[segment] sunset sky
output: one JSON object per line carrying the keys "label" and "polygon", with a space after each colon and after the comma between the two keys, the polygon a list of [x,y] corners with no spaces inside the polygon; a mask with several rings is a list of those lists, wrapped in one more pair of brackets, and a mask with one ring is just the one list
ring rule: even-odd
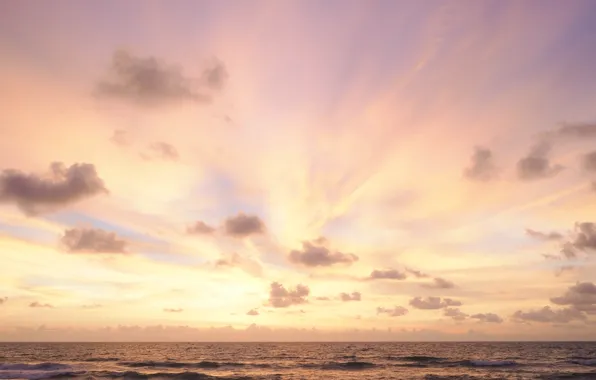
{"label": "sunset sky", "polygon": [[0,341],[41,340],[401,340],[596,339],[596,117],[596,1],[353,0],[73,1],[5,0],[0,7]]}

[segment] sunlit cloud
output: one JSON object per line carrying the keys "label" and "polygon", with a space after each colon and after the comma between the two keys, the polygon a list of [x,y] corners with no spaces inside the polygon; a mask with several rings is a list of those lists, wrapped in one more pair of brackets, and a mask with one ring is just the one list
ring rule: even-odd
{"label": "sunlit cloud", "polygon": [[[591,285],[596,264],[596,229],[590,219],[594,214],[596,82],[592,81],[596,52],[590,48],[594,4],[582,1],[541,4],[509,1],[441,6],[423,2],[241,3],[205,1],[206,12],[194,12],[185,1],[154,10],[152,4],[131,3],[134,14],[155,16],[133,18],[116,3],[80,4],[79,23],[64,22],[73,4],[40,2],[33,10],[21,2],[9,0],[0,33],[14,44],[0,44],[0,81],[7,99],[0,103],[0,302],[2,309],[0,340],[242,340],[398,340],[585,339],[596,319]],[[120,14],[123,22],[114,24],[109,15]],[[406,36],[399,45],[393,41],[395,35]]]}

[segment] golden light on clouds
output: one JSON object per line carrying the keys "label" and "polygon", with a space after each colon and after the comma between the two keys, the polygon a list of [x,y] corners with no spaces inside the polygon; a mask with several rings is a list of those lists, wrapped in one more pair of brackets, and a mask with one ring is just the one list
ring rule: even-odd
{"label": "golden light on clouds", "polygon": [[[473,330],[485,337],[556,339],[569,331],[593,334],[596,233],[592,217],[594,167],[590,159],[596,132],[596,84],[592,79],[593,41],[577,30],[585,21],[587,2],[552,3],[537,13],[537,3],[525,2],[420,4],[416,2],[327,3],[279,2],[239,3],[232,9],[219,2],[144,3],[44,4],[8,1],[0,5],[0,41],[0,81],[3,85],[0,111],[0,340],[32,339],[33,329],[44,325],[83,339],[111,326],[111,340],[133,336],[122,326],[185,326],[197,335],[213,326],[228,340],[307,336],[360,329],[359,339],[375,339],[377,331],[393,329],[396,339],[458,339]],[[107,15],[119,13],[127,22],[113,26]],[[73,11],[82,19],[69,23]]]}

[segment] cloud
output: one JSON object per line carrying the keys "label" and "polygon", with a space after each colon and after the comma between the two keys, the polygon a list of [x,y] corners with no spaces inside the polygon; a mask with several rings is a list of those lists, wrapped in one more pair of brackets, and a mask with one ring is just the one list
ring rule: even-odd
{"label": "cloud", "polygon": [[416,297],[411,299],[409,303],[413,307],[419,309],[429,310],[446,308],[452,306],[460,306],[463,304],[459,301],[448,298],[441,299],[440,297],[427,297],[425,300],[421,297]]}
{"label": "cloud", "polygon": [[574,247],[578,249],[583,251],[588,250],[596,250],[596,224],[591,222],[584,222],[582,223],[576,223],[575,227],[576,233],[575,239],[572,243]]}
{"label": "cloud", "polygon": [[213,90],[221,90],[225,85],[229,77],[227,69],[223,62],[215,58],[210,65],[204,70],[202,75],[201,82],[209,88]]}
{"label": "cloud", "polygon": [[562,296],[550,298],[551,302],[558,305],[569,306],[576,310],[596,314],[596,285],[591,282],[578,282],[567,290]]}
{"label": "cloud", "polygon": [[361,301],[361,293],[359,292],[352,292],[351,294],[343,292],[340,295],[340,297],[343,302],[356,301]]}
{"label": "cloud", "polygon": [[561,253],[565,258],[571,259],[576,258],[580,252],[591,253],[596,252],[596,224],[591,222],[583,222],[574,224],[574,237],[569,241],[562,244]]}
{"label": "cloud", "polygon": [[433,279],[433,283],[427,284],[422,284],[421,287],[431,289],[450,289],[455,287],[455,284],[452,282],[439,277],[437,277]]}
{"label": "cloud", "polygon": [[596,151],[594,151],[584,155],[582,158],[582,165],[584,169],[585,170],[591,172],[596,172]]}
{"label": "cloud", "polygon": [[402,280],[406,279],[407,276],[402,272],[400,272],[394,269],[388,269],[384,270],[373,270],[369,276],[368,279],[374,279],[372,280],[381,279],[387,279]]}
{"label": "cloud", "polygon": [[94,165],[84,163],[72,165],[68,168],[59,162],[55,162],[50,165],[50,175],[46,176],[24,173],[18,170],[11,169],[3,170],[0,176],[0,203],[14,203],[27,215],[33,215],[67,205],[76,201],[102,193],[108,193],[103,181],[98,175]]}
{"label": "cloud", "polygon": [[[359,257],[351,253],[333,252],[315,240],[316,241],[304,241],[302,244],[302,250],[292,250],[289,255],[289,259],[291,262],[304,265],[308,267],[325,266],[330,266],[336,264],[346,264],[350,265],[354,262],[358,261]],[[317,241],[321,242],[323,241],[319,240]]]}
{"label": "cloud", "polygon": [[519,322],[557,323],[568,323],[577,320],[584,321],[586,318],[585,314],[581,311],[571,308],[565,308],[554,310],[549,306],[545,306],[541,309],[525,312],[518,310],[512,315],[512,319]]}
{"label": "cloud", "polygon": [[443,312],[444,316],[452,318],[453,320],[460,321],[465,320],[468,316],[468,314],[464,313],[458,308],[445,308]]}
{"label": "cloud", "polygon": [[92,253],[126,253],[127,241],[119,238],[115,233],[106,231],[101,229],[91,228],[73,228],[65,230],[64,234],[61,238],[61,242],[69,252]]}
{"label": "cloud", "polygon": [[502,323],[503,319],[499,316],[497,314],[491,313],[478,313],[480,314],[475,314],[470,316],[470,318],[479,320],[480,322],[491,323]]}
{"label": "cloud", "polygon": [[187,233],[190,234],[212,234],[215,230],[215,228],[206,224],[205,222],[201,221],[197,221],[192,225],[187,227]]}
{"label": "cloud", "polygon": [[396,306],[392,308],[377,307],[377,314],[387,314],[388,316],[395,317],[403,316],[407,314],[408,313],[408,309],[404,307],[400,306]]}
{"label": "cloud", "polygon": [[297,305],[307,303],[308,301],[306,297],[310,294],[310,290],[307,286],[300,284],[294,289],[287,290],[284,286],[277,282],[273,282],[270,286],[269,299],[269,305],[275,308],[285,308],[293,305]]}
{"label": "cloud", "polygon": [[148,159],[152,158],[156,158],[164,160],[177,161],[179,158],[179,154],[176,148],[172,145],[168,143],[164,142],[155,142],[149,146],[150,152],[151,150],[151,155],[143,155],[144,158]]}
{"label": "cloud", "polygon": [[34,308],[53,308],[53,306],[52,305],[47,303],[43,304],[39,302],[36,301],[29,304],[29,307]]}
{"label": "cloud", "polygon": [[227,218],[224,223],[224,227],[226,234],[235,237],[241,238],[249,236],[255,234],[260,234],[265,232],[265,226],[261,219],[257,216],[251,215],[247,215],[243,213],[239,213],[239,214],[233,217]]}
{"label": "cloud", "polygon": [[464,177],[465,177],[471,180],[480,181],[488,181],[495,178],[497,173],[497,169],[494,163],[494,158],[491,150],[483,147],[476,147],[471,159],[471,165],[464,169]]}
{"label": "cloud", "polygon": [[563,238],[563,235],[557,232],[554,232],[546,233],[530,229],[526,229],[526,234],[531,237],[536,239],[549,241],[552,240],[559,240]]}
{"label": "cloud", "polygon": [[589,138],[596,137],[596,123],[565,123],[556,131],[556,135],[560,137],[585,138]]}
{"label": "cloud", "polygon": [[430,277],[429,275],[422,272],[418,270],[416,270],[409,268],[405,268],[405,271],[408,273],[412,274],[414,277],[419,278],[426,278]]}
{"label": "cloud", "polygon": [[548,157],[552,146],[546,142],[542,142],[532,148],[529,155],[519,160],[517,164],[517,174],[519,179],[524,180],[533,180],[547,178],[554,176],[564,169],[559,165],[551,165],[550,161]]}
{"label": "cloud", "polygon": [[7,297],[0,297],[0,305],[4,304],[8,299]]}
{"label": "cloud", "polygon": [[315,300],[322,301],[328,301],[331,299],[328,297],[316,297]]}
{"label": "cloud", "polygon": [[216,84],[223,83],[221,69],[211,67],[204,71],[200,81],[185,76],[182,70],[178,67],[164,63],[154,57],[137,57],[126,51],[118,50],[113,55],[107,78],[100,81],[97,85],[95,90],[97,95],[107,98],[123,99],[141,105],[151,106],[159,104],[188,101],[203,103],[210,103],[213,98],[205,91],[198,92],[197,86],[202,83],[212,88],[211,83]]}
{"label": "cloud", "polygon": [[183,309],[181,308],[164,308],[163,310],[164,312],[173,313],[178,313],[183,312]]}
{"label": "cloud", "polygon": [[250,310],[245,314],[251,316],[255,316],[259,315],[259,313],[257,309],[252,309]]}

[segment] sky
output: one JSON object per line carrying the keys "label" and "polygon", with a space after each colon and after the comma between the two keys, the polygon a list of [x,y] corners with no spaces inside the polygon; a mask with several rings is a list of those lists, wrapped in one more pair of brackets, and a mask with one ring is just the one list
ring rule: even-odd
{"label": "sky", "polygon": [[251,1],[56,1],[8,0],[0,2],[0,237],[0,341],[202,340],[206,341],[321,340],[563,340],[596,339],[596,86],[593,63],[596,59],[596,4],[592,1],[353,0]]}

